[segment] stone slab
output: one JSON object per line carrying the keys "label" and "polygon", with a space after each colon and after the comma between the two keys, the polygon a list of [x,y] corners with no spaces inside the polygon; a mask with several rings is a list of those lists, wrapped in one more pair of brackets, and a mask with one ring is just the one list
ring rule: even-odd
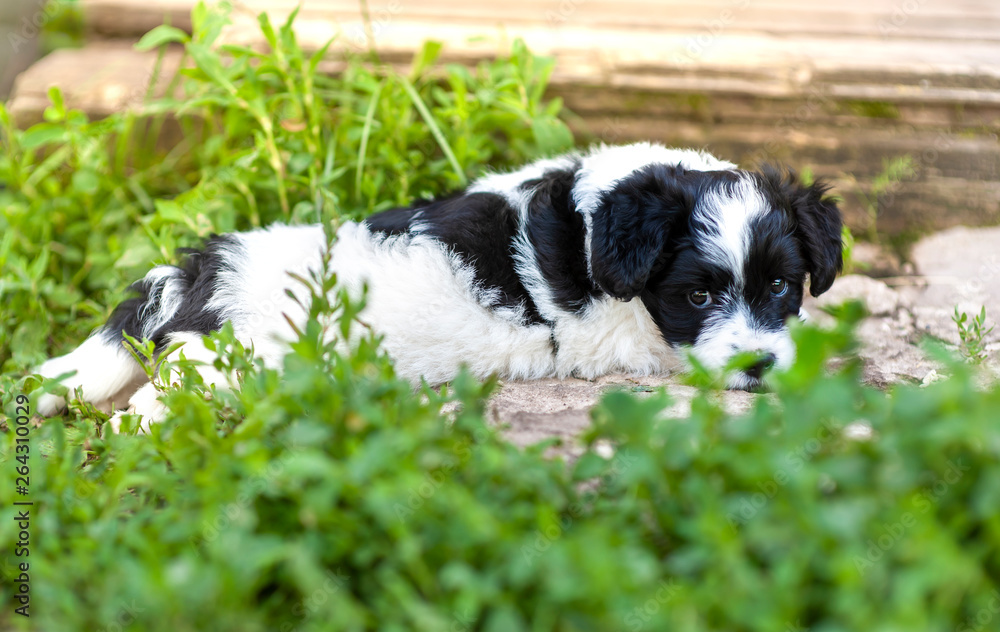
{"label": "stone slab", "polygon": [[[922,239],[913,248],[911,257],[918,273],[926,280],[926,288],[911,290],[914,295],[916,325],[920,330],[955,344],[959,343],[957,329],[952,320],[955,308],[972,315],[979,314],[982,307],[986,307],[988,327],[1000,321],[1000,228],[978,228],[956,227]],[[986,339],[993,354],[1000,350],[1000,327],[995,327]]]}

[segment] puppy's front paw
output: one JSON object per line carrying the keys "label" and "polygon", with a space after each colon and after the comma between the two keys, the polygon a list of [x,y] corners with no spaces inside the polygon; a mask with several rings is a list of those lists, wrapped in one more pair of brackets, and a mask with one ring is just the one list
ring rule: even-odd
{"label": "puppy's front paw", "polygon": [[[130,408],[126,410],[116,412],[108,421],[106,427],[115,433],[120,433],[124,424],[124,416],[129,415],[131,416],[137,414]],[[148,434],[151,425],[143,417],[139,417],[137,434]]]}
{"label": "puppy's front paw", "polygon": [[166,414],[166,408],[158,399],[159,394],[151,383],[147,383],[137,391],[129,400],[129,406],[126,410],[118,412],[108,420],[108,425],[115,434],[121,431],[124,415],[139,415],[138,434],[148,434],[152,424],[162,422]]}
{"label": "puppy's front paw", "polygon": [[60,396],[50,393],[46,393],[38,397],[36,408],[38,414],[44,418],[48,418],[56,415],[64,411],[67,406],[65,397]]}

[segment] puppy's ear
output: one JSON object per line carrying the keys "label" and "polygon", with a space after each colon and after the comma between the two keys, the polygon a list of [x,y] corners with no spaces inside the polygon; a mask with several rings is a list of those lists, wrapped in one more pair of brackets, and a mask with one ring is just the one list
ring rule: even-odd
{"label": "puppy's ear", "polygon": [[830,186],[821,180],[809,185],[803,184],[794,172],[785,172],[767,166],[762,169],[766,179],[781,192],[780,197],[787,202],[787,209],[791,212],[796,224],[795,234],[802,246],[810,277],[810,294],[818,296],[828,290],[843,267],[842,216],[834,197],[827,195]]}
{"label": "puppy's ear", "polygon": [[615,188],[603,194],[591,216],[591,269],[594,282],[605,292],[618,299],[628,300],[639,294],[652,274],[662,266],[666,258],[665,250],[670,232],[680,216],[689,212],[694,202],[678,181],[679,168],[656,165],[630,175],[618,182]]}

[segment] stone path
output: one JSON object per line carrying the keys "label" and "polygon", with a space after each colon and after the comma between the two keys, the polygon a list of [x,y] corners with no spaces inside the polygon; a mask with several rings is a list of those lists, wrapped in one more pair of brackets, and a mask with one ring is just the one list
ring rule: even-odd
{"label": "stone path", "polygon": [[[988,326],[1000,322],[1000,227],[972,229],[959,227],[927,237],[914,246],[909,265],[892,264],[892,258],[875,248],[861,247],[856,251],[862,262],[884,272],[894,269],[901,274],[880,280],[857,274],[840,277],[829,292],[818,299],[809,299],[806,305],[812,316],[822,323],[826,316],[819,308],[853,298],[864,301],[870,313],[858,331],[862,346],[860,354],[865,363],[865,382],[881,388],[902,382],[922,383],[936,378],[936,365],[925,357],[918,345],[927,334],[957,346],[959,339],[952,317],[955,306],[964,311],[978,314],[981,306],[986,306]],[[589,426],[589,411],[610,387],[642,391],[664,385],[677,402],[667,414],[683,416],[689,408],[695,389],[681,384],[675,376],[635,378],[616,374],[593,381],[576,379],[505,383],[491,401],[490,414],[494,421],[506,428],[505,433],[517,445],[528,445],[553,436],[565,440],[556,453],[571,457],[581,450],[575,438]],[[727,392],[723,396],[726,407],[734,413],[748,409],[756,396],[743,392]],[[1000,369],[1000,326],[987,337],[989,358],[986,365],[995,373]]]}

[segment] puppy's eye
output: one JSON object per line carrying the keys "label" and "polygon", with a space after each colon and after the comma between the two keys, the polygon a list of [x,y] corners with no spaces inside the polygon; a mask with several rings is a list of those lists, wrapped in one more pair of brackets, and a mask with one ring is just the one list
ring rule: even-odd
{"label": "puppy's eye", "polygon": [[770,288],[770,292],[774,297],[783,296],[787,291],[787,282],[783,279],[779,278],[772,281]]}
{"label": "puppy's eye", "polygon": [[704,290],[697,290],[689,294],[689,300],[695,307],[704,308],[712,303],[712,298],[709,292]]}

